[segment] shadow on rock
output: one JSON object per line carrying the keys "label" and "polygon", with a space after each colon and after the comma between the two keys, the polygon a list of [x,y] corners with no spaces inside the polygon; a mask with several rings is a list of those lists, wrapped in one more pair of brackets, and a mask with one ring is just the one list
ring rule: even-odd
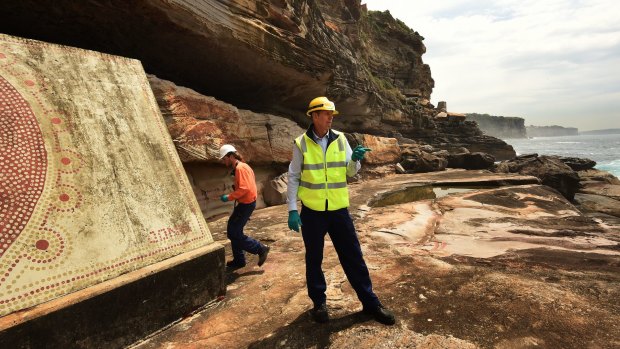
{"label": "shadow on rock", "polygon": [[336,318],[331,317],[329,323],[320,324],[313,321],[309,310],[301,315],[291,323],[281,328],[268,337],[250,344],[248,348],[256,349],[261,348],[328,348],[332,340],[331,335],[351,328],[358,324],[365,322],[370,321],[371,317],[361,312],[362,311]]}
{"label": "shadow on rock", "polygon": [[256,270],[239,273],[238,270],[226,270],[226,284],[229,285],[233,283],[238,279],[242,277],[245,277],[255,275],[260,275],[264,274],[264,270]]}

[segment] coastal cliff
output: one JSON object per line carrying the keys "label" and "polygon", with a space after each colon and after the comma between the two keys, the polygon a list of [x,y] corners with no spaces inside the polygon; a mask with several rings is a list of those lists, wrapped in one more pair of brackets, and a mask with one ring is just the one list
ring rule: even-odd
{"label": "coastal cliff", "polygon": [[503,139],[510,138],[525,138],[527,137],[524,118],[516,117],[493,116],[488,114],[468,113],[466,115],[467,120],[476,122],[479,128],[487,135]]}
{"label": "coastal cliff", "polygon": [[[94,1],[84,2],[58,1],[53,3],[25,0],[6,3],[0,16],[4,33],[139,59],[147,72],[239,108],[284,117],[305,128],[307,124],[303,111],[308,101],[319,95],[327,95],[334,100],[341,114],[334,121],[334,128],[347,132],[358,132],[387,137],[396,131],[406,138],[417,139],[441,149],[447,149],[446,142],[435,140],[442,138],[442,131],[433,118],[437,111],[429,101],[434,85],[430,67],[421,60],[426,50],[423,36],[386,12],[369,12],[359,0],[333,1],[290,0],[286,1],[263,0],[259,1],[176,0],[170,1]],[[461,133],[454,127],[449,139],[465,146],[481,147],[476,142],[482,139],[485,150],[499,158],[514,156],[514,150],[502,141],[490,138],[471,138],[468,131]]]}
{"label": "coastal cliff", "polygon": [[578,130],[577,128],[557,126],[558,125],[548,126],[533,126],[531,125],[526,127],[527,137],[545,137],[568,136],[575,136],[579,134]]}

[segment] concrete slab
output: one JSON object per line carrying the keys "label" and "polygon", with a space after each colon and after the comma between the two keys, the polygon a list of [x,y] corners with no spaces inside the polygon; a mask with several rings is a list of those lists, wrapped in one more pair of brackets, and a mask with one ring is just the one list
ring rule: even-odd
{"label": "concrete slab", "polygon": [[225,292],[224,273],[224,249],[218,244],[210,244],[204,247],[185,253],[53,300],[0,318],[0,348],[118,348],[126,346],[148,334],[153,333],[200,308]]}

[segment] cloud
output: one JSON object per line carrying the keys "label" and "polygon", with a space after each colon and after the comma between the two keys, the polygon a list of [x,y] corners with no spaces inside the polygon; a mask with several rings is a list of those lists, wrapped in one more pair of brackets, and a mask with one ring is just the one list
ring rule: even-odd
{"label": "cloud", "polygon": [[548,0],[544,1],[522,0],[492,0],[478,1],[456,0],[432,1],[404,1],[366,0],[369,10],[388,10],[425,38],[427,52],[422,59],[430,66],[436,86],[432,95],[433,103],[446,99],[450,111],[475,112],[525,117],[526,124],[547,125],[552,123],[588,129],[620,127],[620,19],[620,3],[610,0]]}

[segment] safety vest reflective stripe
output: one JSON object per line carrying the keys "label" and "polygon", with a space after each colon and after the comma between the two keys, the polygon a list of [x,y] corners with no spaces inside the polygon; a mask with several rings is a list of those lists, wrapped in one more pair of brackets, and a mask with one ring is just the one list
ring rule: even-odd
{"label": "safety vest reflective stripe", "polygon": [[346,169],[346,162],[344,161],[340,161],[336,162],[328,162],[324,165],[323,163],[317,164],[303,164],[302,169],[303,170],[319,170],[324,168],[325,167],[330,168],[345,167]]}
{"label": "safety vest reflective stripe", "polygon": [[324,168],[324,164],[322,163],[318,164],[303,164],[302,169],[303,170],[319,170]]}
{"label": "safety vest reflective stripe", "polygon": [[[308,182],[302,181],[300,181],[300,186],[310,189],[325,189],[325,183],[317,184],[313,184]],[[346,182],[343,182],[339,183],[327,183],[327,188],[329,189],[333,189],[346,188],[347,184]]]}
{"label": "safety vest reflective stripe", "polygon": [[326,186],[325,183],[318,184],[314,184],[304,181],[300,181],[300,186],[305,188],[312,189],[325,189]]}
{"label": "safety vest reflective stripe", "polygon": [[302,170],[298,192],[298,196],[304,205],[314,210],[323,211],[327,208],[329,210],[335,210],[349,206],[349,196],[346,179],[346,140],[343,134],[337,132],[338,138],[330,144],[325,152],[316,142],[304,134],[296,139],[295,143],[303,153],[303,159]]}
{"label": "safety vest reflective stripe", "polygon": [[345,167],[346,169],[346,161],[339,161],[337,162],[327,162],[326,165],[327,169],[328,168]]}
{"label": "safety vest reflective stripe", "polygon": [[335,189],[346,188],[347,184],[346,182],[342,182],[340,183],[327,183],[328,189]]}

